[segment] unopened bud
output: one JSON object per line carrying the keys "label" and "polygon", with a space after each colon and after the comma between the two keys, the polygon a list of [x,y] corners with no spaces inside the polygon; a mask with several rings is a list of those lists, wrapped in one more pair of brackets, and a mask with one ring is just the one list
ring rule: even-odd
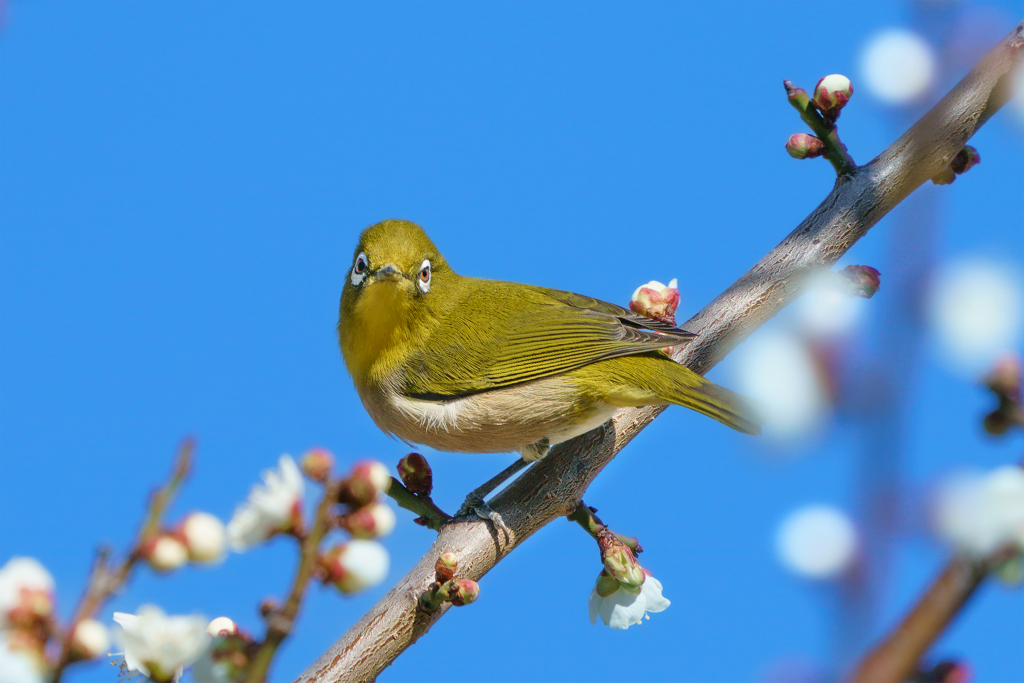
{"label": "unopened bud", "polygon": [[327,480],[334,466],[335,459],[332,453],[324,448],[317,447],[309,450],[303,455],[300,463],[303,472],[313,481],[323,482]]}
{"label": "unopened bud", "polygon": [[211,637],[233,636],[238,634],[239,630],[237,624],[232,620],[225,616],[214,618],[207,626],[206,631]]}
{"label": "unopened bud", "polygon": [[426,459],[421,454],[413,452],[402,458],[398,464],[398,472],[402,482],[409,491],[417,495],[429,495],[432,490],[432,471]]}
{"label": "unopened bud", "polygon": [[458,560],[455,554],[450,552],[445,552],[439,556],[435,564],[436,579],[439,583],[443,583],[452,579],[457,568],[458,564]]}
{"label": "unopened bud", "polygon": [[455,589],[451,595],[451,601],[454,606],[463,606],[472,603],[478,598],[480,590],[477,582],[469,579],[461,579],[454,586]]}
{"label": "unopened bud", "polygon": [[929,671],[921,673],[915,681],[915,683],[969,683],[972,678],[972,672],[968,666],[963,662],[951,661],[943,661],[935,666]]}
{"label": "unopened bud", "polygon": [[985,379],[985,383],[988,388],[1000,397],[1012,401],[1020,402],[1022,390],[1022,371],[1021,360],[1018,356],[1010,354],[1002,357],[997,361],[993,368]]}
{"label": "unopened bud", "polygon": [[602,570],[598,577],[596,585],[596,590],[599,596],[604,597],[608,597],[620,589],[620,583],[605,570]]}
{"label": "unopened bud", "polygon": [[784,86],[787,92],[787,96],[790,102],[799,109],[803,110],[807,108],[810,99],[807,93],[804,89],[797,87],[790,81],[784,80]]}
{"label": "unopened bud", "polygon": [[189,556],[188,548],[178,535],[164,533],[153,536],[144,546],[141,554],[155,571],[162,572],[169,572],[182,566],[188,562]]}
{"label": "unopened bud", "polygon": [[958,175],[962,174],[981,161],[979,152],[973,146],[967,145],[956,155],[950,163],[950,167],[953,172]]}
{"label": "unopened bud", "polygon": [[952,184],[956,178],[956,174],[951,167],[947,166],[935,176],[931,178],[932,184],[941,185],[945,185]]}
{"label": "unopened bud", "polygon": [[601,552],[602,561],[610,576],[623,585],[627,587],[637,588],[642,585],[645,579],[642,567],[636,560],[633,552],[610,532],[605,532],[598,535],[597,539]]}
{"label": "unopened bud", "polygon": [[345,515],[341,519],[341,526],[347,530],[353,537],[361,539],[370,539],[383,537],[391,533],[396,523],[396,516],[392,509],[386,504],[375,502],[364,506]]}
{"label": "unopened bud", "polygon": [[815,158],[821,156],[825,151],[825,146],[822,140],[812,135],[802,133],[798,133],[790,136],[785,145],[787,152],[793,157],[797,159]]}
{"label": "unopened bud", "polygon": [[1008,432],[1015,424],[1013,419],[1006,410],[1001,407],[985,415],[983,422],[983,427],[985,432],[993,436],[1000,436]]}
{"label": "unopened bud", "polygon": [[344,483],[339,498],[340,502],[346,503],[356,509],[376,500],[379,495],[386,492],[390,486],[391,478],[386,467],[380,462],[373,460],[367,460],[357,463]]}
{"label": "unopened bud", "polygon": [[865,298],[871,298],[880,288],[880,272],[876,269],[870,266],[860,265],[850,265],[841,270],[839,274],[847,280],[850,284],[848,292],[853,295]]}
{"label": "unopened bud", "polygon": [[223,559],[225,550],[225,525],[216,517],[206,512],[195,512],[188,515],[182,524],[180,530],[191,561],[200,564],[214,563]]}
{"label": "unopened bud", "polygon": [[103,624],[94,619],[83,619],[75,626],[71,641],[71,651],[74,659],[86,660],[104,656],[109,652],[110,642],[109,632]]}
{"label": "unopened bud", "polygon": [[673,325],[675,325],[675,312],[680,301],[680,297],[677,287],[677,281],[674,277],[667,286],[657,281],[652,281],[637,288],[632,295],[629,306],[632,311],[643,316]]}
{"label": "unopened bud", "polygon": [[345,544],[333,548],[321,558],[321,564],[325,574],[325,581],[332,583],[343,593],[350,594],[378,584],[386,577],[389,566],[389,558],[387,552],[381,544],[375,541],[354,539]]}
{"label": "unopened bud", "polygon": [[265,620],[281,610],[281,604],[273,597],[267,597],[262,600],[259,605],[259,613]]}
{"label": "unopened bud", "polygon": [[815,88],[813,101],[816,107],[826,116],[834,119],[839,116],[839,112],[847,103],[855,90],[847,77],[839,74],[833,74],[820,79]]}

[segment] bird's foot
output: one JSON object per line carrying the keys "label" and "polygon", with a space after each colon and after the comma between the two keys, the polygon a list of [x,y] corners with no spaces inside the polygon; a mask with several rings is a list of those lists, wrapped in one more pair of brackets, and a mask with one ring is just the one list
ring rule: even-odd
{"label": "bird's foot", "polygon": [[455,515],[456,518],[468,517],[474,515],[483,520],[490,520],[496,529],[501,531],[505,534],[506,538],[509,536],[509,530],[501,515],[488,506],[481,496],[475,492],[469,494],[463,504]]}

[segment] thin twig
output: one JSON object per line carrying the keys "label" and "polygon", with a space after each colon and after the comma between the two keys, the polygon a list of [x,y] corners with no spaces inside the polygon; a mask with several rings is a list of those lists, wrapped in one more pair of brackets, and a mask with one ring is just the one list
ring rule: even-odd
{"label": "thin twig", "polygon": [[420,516],[423,521],[423,525],[438,531],[451,517],[437,506],[429,496],[422,496],[414,494],[393,476],[392,481],[387,493],[399,506]]}
{"label": "thin twig", "polygon": [[[703,375],[742,340],[791,301],[807,273],[830,266],[897,204],[948,164],[980,126],[1010,98],[1011,71],[1019,61],[1019,48],[1024,39],[1023,22],[975,67],[945,98],[873,161],[849,175],[841,175],[825,200],[786,238],[735,283],[683,326],[698,336],[677,351],[674,358]],[[448,611],[447,603],[430,615],[417,614],[416,601],[434,579],[434,562],[441,552],[455,552],[466,577],[478,580],[524,540],[555,518],[571,514],[594,478],[633,437],[661,413],[662,407],[623,410],[606,426],[560,445],[490,501],[490,507],[502,515],[511,533],[499,537],[485,521],[445,525],[427,553],[384,597],[296,680],[304,683],[372,680]]]}
{"label": "thin twig", "polygon": [[143,558],[143,548],[151,537],[160,532],[163,516],[181,484],[190,472],[195,442],[188,437],[180,445],[170,479],[165,485],[152,494],[145,519],[134,541],[133,547],[117,567],[109,565],[110,549],[103,546],[98,550],[88,582],[71,621],[62,637],[59,654],[51,676],[51,682],[56,683],[60,680],[66,667],[72,660],[71,645],[75,629],[81,621],[94,617],[100,608],[125,585],[134,567]]}
{"label": "thin twig", "polygon": [[799,112],[802,119],[819,139],[824,143],[826,151],[822,156],[829,160],[839,176],[852,174],[856,171],[857,167],[846,147],[839,138],[836,123],[825,120],[816,108],[812,105],[811,100],[806,91],[796,86],[789,80],[783,81],[790,104]]}

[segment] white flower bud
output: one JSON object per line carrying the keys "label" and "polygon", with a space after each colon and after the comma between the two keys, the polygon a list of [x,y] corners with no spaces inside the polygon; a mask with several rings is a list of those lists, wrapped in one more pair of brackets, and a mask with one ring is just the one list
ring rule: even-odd
{"label": "white flower bud", "polygon": [[389,569],[389,557],[386,549],[377,541],[354,539],[329,551],[323,559],[324,568],[328,571],[330,579],[342,593],[351,594],[376,585],[383,581]]}
{"label": "white flower bud", "polygon": [[161,534],[147,544],[144,553],[145,558],[153,569],[162,572],[169,572],[182,566],[188,562],[189,556],[188,550],[184,543],[177,537],[169,534]]}
{"label": "white flower bud", "polygon": [[237,635],[239,631],[237,624],[232,620],[225,616],[214,618],[207,626],[206,631],[210,636],[215,637],[230,635]]}
{"label": "white flower bud", "polygon": [[218,562],[223,559],[225,550],[225,525],[216,517],[206,512],[196,512],[188,515],[181,527],[181,532],[184,537],[190,559],[194,562],[202,564]]}
{"label": "white flower bud", "polygon": [[106,655],[110,648],[110,637],[106,626],[94,619],[85,619],[76,624],[71,643],[72,651],[79,659],[92,659]]}
{"label": "white flower bud", "polygon": [[386,504],[375,502],[356,510],[344,517],[344,526],[355,538],[364,539],[371,539],[384,537],[391,533],[396,524],[396,516],[392,509]]}

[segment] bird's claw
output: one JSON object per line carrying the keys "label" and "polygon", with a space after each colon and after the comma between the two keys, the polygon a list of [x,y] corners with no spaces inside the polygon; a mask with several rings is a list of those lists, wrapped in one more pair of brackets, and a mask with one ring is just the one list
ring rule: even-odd
{"label": "bird's claw", "polygon": [[509,529],[500,514],[492,509],[486,504],[481,496],[474,494],[470,494],[456,514],[455,518],[467,517],[474,515],[483,520],[490,520],[496,529],[502,531],[507,538],[509,535]]}

